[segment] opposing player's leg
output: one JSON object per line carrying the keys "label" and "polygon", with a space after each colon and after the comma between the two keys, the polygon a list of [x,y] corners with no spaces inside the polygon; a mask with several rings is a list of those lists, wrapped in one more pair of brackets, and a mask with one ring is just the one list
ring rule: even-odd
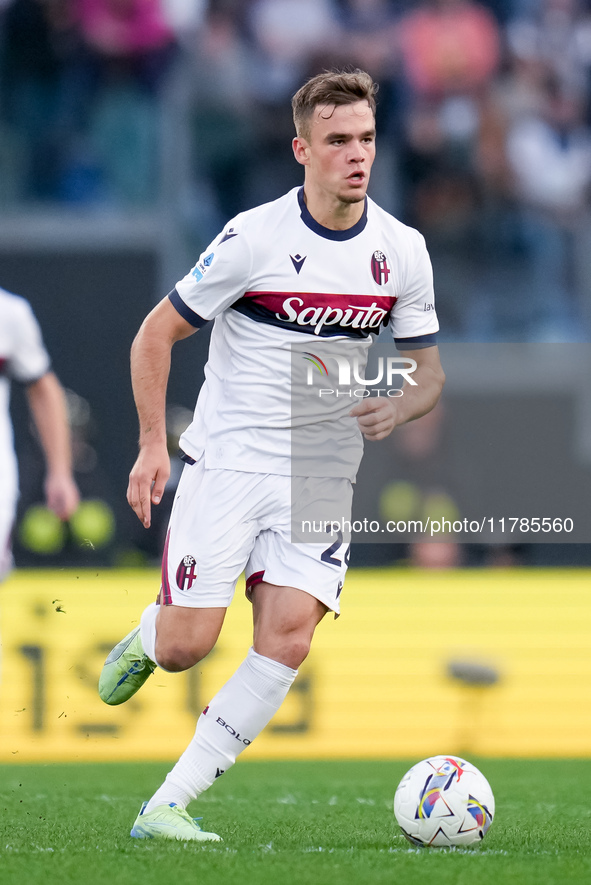
{"label": "opposing player's leg", "polygon": [[15,515],[16,507],[16,495],[10,495],[10,490],[6,489],[5,497],[0,502],[0,582],[4,580],[8,575],[12,567],[12,561],[11,538]]}
{"label": "opposing player's leg", "polygon": [[11,535],[16,505],[16,499],[11,497],[7,494],[5,499],[0,501],[0,583],[7,577],[12,566]]}

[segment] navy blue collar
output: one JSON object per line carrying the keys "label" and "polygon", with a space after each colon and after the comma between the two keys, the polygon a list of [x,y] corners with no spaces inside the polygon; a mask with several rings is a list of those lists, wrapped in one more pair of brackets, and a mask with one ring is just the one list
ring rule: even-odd
{"label": "navy blue collar", "polygon": [[298,191],[298,200],[301,211],[301,217],[304,223],[315,233],[327,239],[338,241],[343,241],[348,240],[358,235],[365,229],[367,222],[367,197],[365,198],[363,214],[357,223],[350,228],[343,230],[333,230],[325,227],[315,220],[310,213],[306,205],[304,198],[304,189],[302,186]]}

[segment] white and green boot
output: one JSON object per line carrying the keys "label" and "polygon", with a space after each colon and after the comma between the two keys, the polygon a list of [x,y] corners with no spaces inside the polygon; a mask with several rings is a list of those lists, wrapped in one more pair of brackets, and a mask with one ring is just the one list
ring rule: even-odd
{"label": "white and green boot", "polygon": [[144,802],[129,834],[134,838],[185,841],[221,841],[220,836],[214,833],[203,831],[195,819],[191,818],[189,814],[174,803],[158,806],[149,813],[144,812],[148,802]]}
{"label": "white and green boot", "polygon": [[106,704],[113,705],[118,705],[126,701],[134,695],[156,668],[156,664],[147,657],[143,649],[139,625],[114,647],[107,657],[100,676],[98,687],[99,695]]}

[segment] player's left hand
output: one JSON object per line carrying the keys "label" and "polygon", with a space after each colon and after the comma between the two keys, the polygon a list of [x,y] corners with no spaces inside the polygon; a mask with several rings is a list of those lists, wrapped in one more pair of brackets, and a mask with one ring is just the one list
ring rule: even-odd
{"label": "player's left hand", "polygon": [[352,417],[356,417],[360,431],[367,440],[378,441],[388,436],[397,424],[397,412],[396,405],[393,400],[377,396],[370,396],[360,401],[349,413]]}

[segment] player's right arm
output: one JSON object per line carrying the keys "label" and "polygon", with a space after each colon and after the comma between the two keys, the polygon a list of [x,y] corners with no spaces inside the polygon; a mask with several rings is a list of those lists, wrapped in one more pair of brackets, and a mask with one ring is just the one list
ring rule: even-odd
{"label": "player's right arm", "polygon": [[130,475],[127,498],[132,508],[144,526],[148,528],[151,521],[151,504],[159,504],[170,473],[170,463],[166,443],[166,390],[169,373],[172,345],[177,341],[186,338],[237,300],[246,291],[252,260],[250,248],[243,233],[239,217],[236,217],[202,254],[194,267],[154,309],[144,321],[132,346],[131,362],[132,384],[140,424],[139,455]]}
{"label": "player's right arm", "polygon": [[132,345],[131,354],[131,373],[133,393],[139,420],[139,454],[130,474],[126,499],[146,529],[151,525],[151,505],[160,503],[170,472],[170,463],[166,439],[166,391],[170,369],[172,347],[175,342],[186,338],[196,331],[196,327],[185,321],[166,296],[146,317]]}

